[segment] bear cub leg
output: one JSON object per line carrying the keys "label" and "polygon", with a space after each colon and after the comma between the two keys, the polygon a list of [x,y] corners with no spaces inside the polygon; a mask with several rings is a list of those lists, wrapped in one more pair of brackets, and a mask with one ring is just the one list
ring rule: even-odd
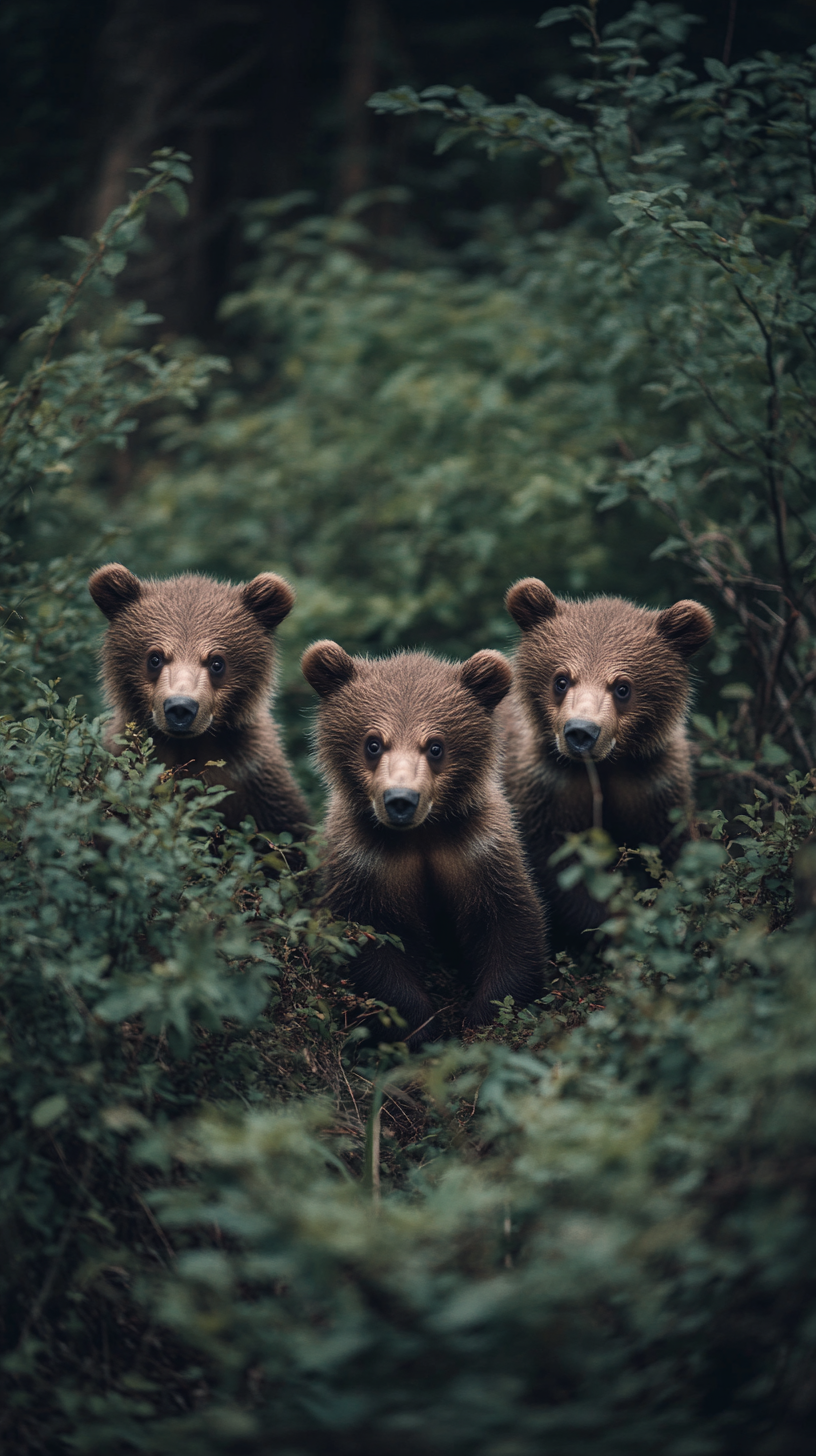
{"label": "bear cub leg", "polygon": [[474,995],[465,1013],[464,1025],[471,1028],[494,1020],[497,1008],[494,1003],[510,995],[518,1009],[536,999],[542,993],[542,968],[546,929],[541,906],[533,893],[526,893],[523,879],[515,888],[515,894],[499,895],[488,913],[471,917],[460,931],[463,947],[475,974]]}

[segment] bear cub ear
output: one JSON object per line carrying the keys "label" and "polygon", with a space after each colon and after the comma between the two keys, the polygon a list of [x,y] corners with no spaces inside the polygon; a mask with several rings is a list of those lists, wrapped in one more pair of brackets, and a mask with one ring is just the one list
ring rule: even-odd
{"label": "bear cub ear", "polygon": [[463,684],[478,700],[488,712],[492,711],[507,694],[512,684],[512,670],[510,664],[498,651],[482,650],[472,656],[461,666],[461,677]]}
{"label": "bear cub ear", "polygon": [[113,620],[117,615],[140,598],[143,583],[124,566],[118,563],[111,563],[96,570],[88,580],[88,590],[95,603],[109,620]]}
{"label": "bear cub ear", "polygon": [[528,577],[517,582],[508,590],[505,599],[506,608],[523,632],[528,631],[540,622],[556,615],[558,611],[557,599],[545,584],[537,578]]}
{"label": "bear cub ear", "polygon": [[295,592],[281,576],[267,572],[259,575],[240,589],[243,604],[256,618],[264,629],[269,632],[275,629],[291,610],[295,601]]}
{"label": "bear cub ear", "polygon": [[305,652],[301,661],[301,667],[305,677],[310,684],[321,697],[326,697],[346,684],[355,676],[356,668],[353,659],[336,643],[330,640],[321,640],[311,645]]}
{"label": "bear cub ear", "polygon": [[685,599],[658,613],[656,624],[659,635],[683,658],[689,658],[707,643],[714,630],[713,618],[706,608],[694,600]]}

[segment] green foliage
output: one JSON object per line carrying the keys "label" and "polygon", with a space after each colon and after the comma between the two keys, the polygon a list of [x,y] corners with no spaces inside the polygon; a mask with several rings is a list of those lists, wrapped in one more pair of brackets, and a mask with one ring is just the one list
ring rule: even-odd
{"label": "green foliage", "polygon": [[[141,350],[130,336],[144,313],[118,306],[112,286],[154,192],[182,205],[186,158],[160,152],[145,185],[97,234],[68,283],[49,283],[48,305],[2,413],[4,672],[0,746],[0,1119],[1,1430],[8,1452],[45,1451],[467,1453],[805,1453],[813,1437],[816,1298],[811,1263],[815,1187],[813,647],[812,60],[761,59],[695,79],[676,52],[688,23],[675,6],[642,4],[599,33],[595,6],[550,12],[545,21],[574,17],[589,79],[564,81],[560,109],[494,106],[471,89],[389,93],[377,106],[440,118],[442,147],[467,137],[494,149],[533,147],[562,166],[575,219],[561,231],[495,211],[471,221],[470,243],[444,258],[415,242],[379,243],[359,221],[368,199],[336,218],[293,220],[296,199],[256,208],[249,220],[260,258],[223,307],[237,340],[229,387],[207,384],[221,365],[192,346]],[[81,579],[130,524],[126,558],[137,569],[285,570],[301,591],[288,643],[325,632],[363,649],[424,640],[457,652],[507,639],[500,598],[511,577],[534,570],[560,590],[613,589],[657,603],[703,590],[721,613],[713,673],[734,678],[694,721],[701,779],[716,792],[703,829],[668,875],[651,850],[621,856],[597,830],[567,843],[563,876],[586,878],[609,916],[578,965],[559,955],[539,1004],[498,1006],[496,1028],[410,1056],[377,1038],[390,1008],[353,996],[347,972],[365,929],[330,924],[313,891],[318,851],[220,827],[222,793],[161,771],[149,741],[130,733],[116,759],[103,747],[99,720],[82,715],[98,630]],[[106,463],[124,443],[137,468],[132,502],[100,509]]]}
{"label": "green foliage", "polygon": [[32,349],[43,347],[13,394],[7,383],[0,416],[0,436],[4,456],[3,489],[0,504],[4,517],[35,509],[49,476],[72,476],[76,454],[102,444],[122,448],[136,424],[136,412],[159,400],[175,400],[191,406],[223,361],[191,355],[165,359],[161,345],[147,350],[119,345],[116,335],[127,337],[159,320],[138,303],[118,308],[103,337],[98,330],[86,330],[77,338],[76,325],[90,289],[103,298],[111,296],[113,279],[120,274],[141,236],[145,214],[153,197],[164,196],[180,211],[187,207],[182,183],[191,181],[186,155],[164,149],[154,155],[145,185],[113,212],[91,242],[66,236],[62,241],[80,259],[70,279],[47,279],[42,282],[48,301],[45,313],[25,336]]}
{"label": "green foliage", "polygon": [[741,896],[740,862],[714,844],[687,848],[676,873],[644,902],[622,884],[612,892],[618,927],[607,957],[612,972],[606,1005],[568,1036],[555,1039],[546,1009],[524,1051],[492,1042],[446,1049],[384,1082],[386,1100],[405,1086],[437,1106],[456,1133],[451,1147],[374,1200],[348,1173],[330,1106],[263,1109],[239,1120],[211,1115],[143,1143],[138,1158],[177,1160],[186,1170],[181,1186],[150,1195],[177,1257],[172,1272],[151,1277],[141,1292],[158,1321],[195,1350],[208,1399],[203,1411],[151,1420],[145,1408],[108,1402],[85,1447],[98,1450],[115,1438],[156,1451],[266,1451],[271,1430],[293,1451],[345,1451],[538,1452],[546,1440],[556,1451],[666,1451],[805,1450],[812,1418],[814,1287],[810,1257],[814,1191],[813,918],[772,936]]}
{"label": "green foliage", "polygon": [[[110,530],[100,537],[98,510],[82,511],[88,480],[94,480],[101,451],[124,448],[142,413],[169,402],[192,408],[216,370],[227,369],[227,361],[202,354],[196,346],[169,351],[161,344],[139,347],[139,332],[158,322],[139,302],[122,305],[113,298],[114,281],[142,240],[145,213],[154,197],[165,196],[178,208],[185,198],[182,183],[191,179],[186,156],[165,148],[155,154],[143,186],[115,209],[91,242],[69,237],[61,240],[79,260],[69,279],[45,278],[40,285],[48,303],[42,318],[23,336],[28,365],[16,385],[4,380],[0,386],[0,544],[5,669],[0,694],[2,709],[25,715],[33,706],[31,676],[63,675],[71,692],[92,693],[92,654],[98,634],[98,616],[81,585],[114,537]],[[78,543],[73,556],[64,555],[66,539]]]}
{"label": "green foliage", "polygon": [[[679,558],[693,568],[727,611],[712,669],[726,675],[741,647],[755,672],[754,713],[740,725],[752,758],[760,758],[766,734],[809,768],[814,762],[813,594],[816,524],[814,509],[814,350],[816,181],[812,108],[816,76],[816,50],[789,62],[767,53],[727,68],[717,60],[706,60],[707,79],[699,82],[677,51],[692,19],[675,6],[638,3],[624,18],[597,29],[597,7],[561,7],[544,14],[545,26],[573,18],[581,26],[573,42],[587,57],[589,75],[560,84],[561,111],[544,108],[521,96],[513,106],[497,106],[469,88],[432,87],[418,96],[407,87],[371,99],[379,110],[440,115],[446,124],[439,146],[469,137],[491,154],[514,148],[534,150],[565,168],[569,193],[590,212],[597,265],[587,274],[603,331],[614,327],[620,352],[649,362],[638,384],[655,402],[652,440],[622,411],[618,421],[625,459],[602,483],[600,509],[609,511],[631,497],[649,502],[671,525],[671,535],[652,552],[655,559]],[[576,346],[594,353],[603,338],[597,324]],[[558,236],[553,251],[566,253],[566,238]]]}

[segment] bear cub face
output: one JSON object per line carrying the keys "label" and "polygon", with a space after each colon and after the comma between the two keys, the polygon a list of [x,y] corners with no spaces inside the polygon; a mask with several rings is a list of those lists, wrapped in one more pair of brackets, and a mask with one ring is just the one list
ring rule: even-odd
{"label": "bear cub face", "polygon": [[225,729],[238,729],[250,723],[271,693],[275,651],[269,634],[286,617],[294,602],[294,592],[282,578],[266,572],[244,586],[227,586],[200,575],[185,575],[165,580],[141,580],[116,562],[98,569],[89,580],[89,593],[110,622],[103,649],[103,676],[109,696],[126,721],[133,721],[172,740],[190,740]]}
{"label": "bear cub face", "polygon": [[481,651],[459,666],[418,653],[399,653],[390,659],[370,660],[351,657],[335,642],[321,641],[308,648],[302,663],[304,675],[322,698],[318,730],[318,757],[331,786],[358,815],[396,833],[405,833],[428,822],[465,818],[481,800],[487,778],[495,768],[497,749],[491,721],[492,710],[509,691],[513,672],[499,652]]}
{"label": "bear cub face", "polygon": [[699,603],[686,599],[662,611],[645,610],[618,598],[601,597],[582,602],[560,600],[537,578],[527,578],[515,584],[507,594],[507,608],[523,632],[515,660],[516,680],[547,749],[565,760],[647,759],[664,750],[685,717],[689,693],[688,658],[707,642],[715,626],[709,612]]}

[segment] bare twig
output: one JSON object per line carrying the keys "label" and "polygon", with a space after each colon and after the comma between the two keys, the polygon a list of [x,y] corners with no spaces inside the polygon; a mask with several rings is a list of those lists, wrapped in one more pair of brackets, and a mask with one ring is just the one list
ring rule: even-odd
{"label": "bare twig", "polygon": [[729,64],[735,24],[737,8],[737,0],[731,0],[726,34],[722,58],[723,64],[727,67]]}
{"label": "bare twig", "polygon": [[782,722],[787,726],[809,770],[813,769],[814,761],[791,710],[791,705],[781,685],[777,683],[774,690],[778,701],[783,710]]}
{"label": "bare twig", "polygon": [[716,777],[721,780],[734,781],[744,780],[755,783],[762,789],[775,797],[792,797],[791,791],[781,786],[754,770],[740,770],[726,771],[721,768],[696,770],[695,778],[699,779]]}
{"label": "bare twig", "polygon": [[777,679],[780,667],[796,622],[800,620],[801,614],[797,609],[793,608],[786,622],[782,624],[777,647],[773,660],[770,665],[765,690],[766,696],[764,706],[766,712],[770,708],[771,696],[777,685]]}
{"label": "bare twig", "polygon": [[142,1208],[162,1242],[172,1262],[175,1262],[176,1254],[165,1233],[149,1206],[138,1192],[135,1192],[135,1198]]}
{"label": "bare twig", "polygon": [[364,1126],[354,1094],[343,1067],[339,1051],[338,1054],[338,1065],[342,1076],[350,1095],[361,1130]]}

